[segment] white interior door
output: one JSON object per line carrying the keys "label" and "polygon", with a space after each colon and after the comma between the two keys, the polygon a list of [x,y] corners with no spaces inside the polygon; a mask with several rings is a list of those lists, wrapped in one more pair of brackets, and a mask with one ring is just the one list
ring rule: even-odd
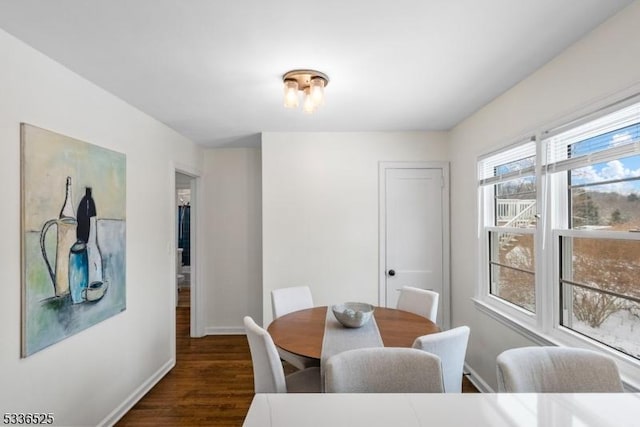
{"label": "white interior door", "polygon": [[443,308],[448,301],[448,291],[445,298],[445,264],[444,253],[449,244],[444,242],[444,235],[448,236],[448,230],[444,221],[445,215],[444,202],[449,199],[442,196],[445,189],[445,180],[442,168],[384,168],[384,233],[383,237],[384,257],[380,259],[384,266],[384,287],[386,307],[396,307],[400,288],[410,286],[437,291],[440,295],[438,314],[438,324],[443,325],[445,313]]}

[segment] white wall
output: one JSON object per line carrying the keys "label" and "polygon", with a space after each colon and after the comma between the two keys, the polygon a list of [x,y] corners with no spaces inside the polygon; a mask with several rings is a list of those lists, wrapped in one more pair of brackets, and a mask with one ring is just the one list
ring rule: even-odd
{"label": "white wall", "polygon": [[636,1],[532,75],[456,127],[450,134],[451,154],[452,305],[454,325],[466,324],[471,326],[471,336],[467,359],[470,365],[492,388],[496,388],[495,357],[506,348],[533,344],[522,336],[478,311],[471,301],[477,281],[477,236],[476,207],[477,193],[475,167],[478,156],[510,142],[517,136],[534,130],[539,126],[560,120],[568,114],[574,113],[640,83],[640,1]]}
{"label": "white wall", "polygon": [[265,325],[272,321],[270,295],[272,289],[297,285],[310,285],[316,305],[325,305],[352,300],[373,303],[378,303],[378,162],[383,161],[447,161],[448,155],[445,134],[432,132],[346,133],[282,133],[266,132],[262,137],[263,233],[263,320]]}
{"label": "white wall", "polygon": [[262,244],[261,201],[261,153],[259,148],[231,148],[205,150],[203,184],[203,191],[206,195],[202,224],[204,240],[204,250],[200,259],[203,264],[205,281],[201,290],[204,294],[205,301],[204,320],[204,334],[244,333],[242,321],[243,316],[249,315],[258,320],[262,318]]}
{"label": "white wall", "polygon": [[[120,409],[174,363],[175,321],[172,315],[175,281],[172,276],[175,254],[173,213],[174,199],[172,161],[197,169],[201,151],[193,144],[165,126],[66,69],[0,30],[0,175],[2,208],[0,212],[0,338],[0,412],[53,412],[56,425],[86,426],[112,422]],[[27,358],[20,359],[21,262],[20,257],[20,122],[25,122],[125,154],[127,167],[127,272],[127,306],[125,311]]]}

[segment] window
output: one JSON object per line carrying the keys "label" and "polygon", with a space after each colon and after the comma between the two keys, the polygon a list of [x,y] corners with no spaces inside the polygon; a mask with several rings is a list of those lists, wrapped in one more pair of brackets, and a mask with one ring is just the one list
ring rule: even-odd
{"label": "window", "polygon": [[530,312],[535,312],[535,263],[534,236],[537,210],[535,164],[535,141],[527,141],[506,150],[489,156],[480,162],[480,184],[484,199],[483,232],[485,236],[487,270],[490,295],[508,303]]}
{"label": "window", "polygon": [[556,279],[560,308],[559,325],[640,360],[640,241],[634,232],[640,231],[640,103],[636,103],[559,133],[546,139],[548,154],[547,168],[550,182],[556,182],[561,204],[566,204],[567,217],[552,224],[559,241],[556,259],[559,275]]}
{"label": "window", "polygon": [[595,348],[618,356],[619,360],[634,367],[635,379],[640,379],[640,237],[640,95],[550,131],[538,132],[536,136],[480,158],[478,162],[479,204],[479,228],[482,276],[476,298],[486,308],[517,327],[545,341]]}

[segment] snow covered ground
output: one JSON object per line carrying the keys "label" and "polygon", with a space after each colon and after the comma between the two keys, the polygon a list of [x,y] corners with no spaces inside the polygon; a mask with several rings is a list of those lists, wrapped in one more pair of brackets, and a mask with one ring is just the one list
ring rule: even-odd
{"label": "snow covered ground", "polygon": [[573,330],[589,336],[610,346],[621,350],[630,355],[640,359],[640,318],[631,314],[628,310],[621,310],[611,315],[599,328],[593,328],[585,323],[578,320],[574,317],[572,327]]}

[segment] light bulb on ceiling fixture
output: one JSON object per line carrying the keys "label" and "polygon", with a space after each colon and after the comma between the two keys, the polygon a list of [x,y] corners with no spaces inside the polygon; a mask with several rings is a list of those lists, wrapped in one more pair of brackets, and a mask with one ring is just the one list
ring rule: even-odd
{"label": "light bulb on ceiling fixture", "polygon": [[299,103],[298,98],[298,82],[295,80],[285,80],[284,84],[284,104],[285,108],[297,108]]}
{"label": "light bulb on ceiling fixture", "polygon": [[303,112],[310,114],[314,112],[316,108],[316,104],[315,104],[311,95],[311,91],[309,87],[305,87],[304,91]]}
{"label": "light bulb on ceiling fixture", "polygon": [[283,78],[284,88],[284,106],[287,108],[294,108],[298,107],[298,91],[304,92],[304,98],[302,108],[305,113],[313,113],[319,106],[324,104],[324,88],[328,85],[329,79],[327,75],[318,71],[312,70],[293,70],[284,74]]}
{"label": "light bulb on ceiling fixture", "polygon": [[313,102],[315,106],[319,106],[324,104],[324,91],[325,81],[322,77],[317,77],[310,80],[310,95]]}

